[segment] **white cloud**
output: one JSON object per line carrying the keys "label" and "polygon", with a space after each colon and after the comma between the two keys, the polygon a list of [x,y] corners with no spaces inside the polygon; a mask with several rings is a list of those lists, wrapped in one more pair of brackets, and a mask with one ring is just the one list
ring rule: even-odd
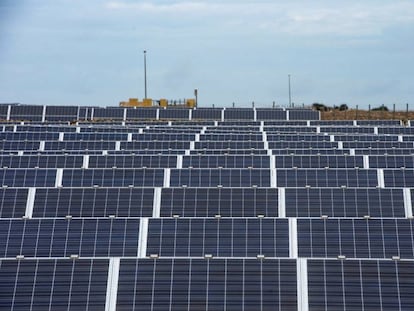
{"label": "white cloud", "polygon": [[[106,10],[138,14],[145,16],[152,15],[161,16],[166,19],[179,17],[182,24],[187,20],[197,20],[199,24],[211,25],[213,23],[224,26],[223,31],[232,25],[248,30],[253,30],[292,35],[342,35],[347,36],[376,35],[380,34],[389,27],[414,22],[414,3],[403,0],[376,4],[367,2],[362,4],[352,0],[341,6],[334,5],[329,1],[310,2],[306,1],[295,1],[283,4],[271,2],[229,2],[225,3],[209,2],[187,2],[189,1],[170,3],[142,2],[112,1],[105,4]],[[207,19],[197,19],[203,17]]]}

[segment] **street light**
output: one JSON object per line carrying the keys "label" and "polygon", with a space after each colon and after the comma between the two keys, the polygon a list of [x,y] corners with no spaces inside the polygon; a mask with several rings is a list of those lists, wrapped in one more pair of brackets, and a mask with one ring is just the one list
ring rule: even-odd
{"label": "street light", "polygon": [[147,99],[147,76],[146,59],[146,53],[147,51],[145,50],[143,51],[144,55],[144,81],[145,95],[145,99]]}

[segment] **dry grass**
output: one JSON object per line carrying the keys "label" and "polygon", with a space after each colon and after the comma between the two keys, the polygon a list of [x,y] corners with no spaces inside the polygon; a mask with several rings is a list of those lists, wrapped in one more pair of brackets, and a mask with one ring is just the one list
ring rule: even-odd
{"label": "dry grass", "polygon": [[343,111],[333,110],[331,111],[321,112],[321,119],[324,120],[357,120],[355,119],[362,120],[404,120],[402,121],[410,120],[414,120],[414,112],[409,110],[408,114],[404,111],[397,111],[394,113],[391,111],[373,111],[361,110],[349,109],[351,110]]}

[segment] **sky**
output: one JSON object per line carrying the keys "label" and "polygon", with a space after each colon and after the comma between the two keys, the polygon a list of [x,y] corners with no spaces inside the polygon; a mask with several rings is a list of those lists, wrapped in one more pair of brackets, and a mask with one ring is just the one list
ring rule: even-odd
{"label": "sky", "polygon": [[373,107],[396,104],[398,109],[405,109],[406,102],[414,107],[414,0],[354,0],[342,1],[320,0],[289,0],[228,1],[206,0],[195,1],[69,0],[0,0],[0,103],[18,102],[24,104],[113,106],[131,97],[144,98],[144,70],[143,51],[147,49],[147,69],[148,97],[155,99],[178,99],[194,97],[194,89],[198,88],[199,106],[223,106],[250,107],[253,101],[257,107],[288,104],[288,74],[291,78],[292,102],[299,105],[317,102],[332,106],[346,103],[350,107]]}

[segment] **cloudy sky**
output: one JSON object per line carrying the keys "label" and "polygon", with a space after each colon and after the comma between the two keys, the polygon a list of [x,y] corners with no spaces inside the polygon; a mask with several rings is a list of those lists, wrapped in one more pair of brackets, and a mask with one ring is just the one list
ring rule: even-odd
{"label": "cloudy sky", "polygon": [[337,1],[323,0],[293,0],[223,1],[211,0],[189,1],[161,0],[157,1],[55,0],[0,0],[0,102],[19,102],[27,104],[98,105],[117,105],[120,100],[144,96],[143,50],[147,50],[148,78],[148,97],[175,99],[192,97],[194,88],[198,88],[200,104],[204,106],[229,106],[234,102],[239,106],[249,106],[253,100],[259,106],[269,106],[274,101],[283,105],[288,103],[288,74],[292,77],[292,99],[296,104],[319,102],[334,106],[343,103],[361,107],[397,104],[402,109],[407,102],[414,106],[414,1],[392,0]]}

